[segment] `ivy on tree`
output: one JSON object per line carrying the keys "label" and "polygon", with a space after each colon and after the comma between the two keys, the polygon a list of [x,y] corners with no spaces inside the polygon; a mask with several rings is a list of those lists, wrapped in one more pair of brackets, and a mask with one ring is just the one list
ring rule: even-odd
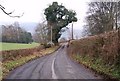
{"label": "ivy on tree", "polygon": [[[57,2],[53,2],[51,6],[50,4],[49,7],[45,9],[45,12],[44,13],[46,17],[47,23],[49,27],[52,27],[53,33],[52,39],[53,37],[52,41],[55,43],[59,42],[58,41],[58,38],[62,35],[59,33],[62,28],[67,26],[68,24],[73,22],[77,22],[77,18],[74,16],[76,16],[76,12],[75,11],[66,9],[62,4],[60,6]],[[48,31],[48,35],[50,35],[50,31]]]}

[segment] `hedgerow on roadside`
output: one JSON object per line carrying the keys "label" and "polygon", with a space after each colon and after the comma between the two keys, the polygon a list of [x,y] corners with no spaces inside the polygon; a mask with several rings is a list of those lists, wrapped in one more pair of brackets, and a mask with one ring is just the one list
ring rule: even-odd
{"label": "hedgerow on roadside", "polygon": [[97,70],[97,71],[110,76],[113,78],[120,78],[120,39],[119,35],[120,37],[120,33],[117,29],[117,31],[113,31],[106,33],[98,35],[88,37],[80,39],[81,40],[74,40],[69,43],[68,53],[71,57],[72,58],[79,62],[80,63],[84,64],[89,67],[94,69]]}

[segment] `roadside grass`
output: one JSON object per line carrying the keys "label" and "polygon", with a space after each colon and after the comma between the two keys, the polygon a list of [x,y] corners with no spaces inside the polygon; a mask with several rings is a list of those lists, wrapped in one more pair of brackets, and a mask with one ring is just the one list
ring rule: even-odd
{"label": "roadside grass", "polygon": [[0,60],[0,80],[2,80],[2,62]]}
{"label": "roadside grass", "polygon": [[54,47],[43,49],[39,52],[35,52],[34,54],[29,54],[31,55],[19,58],[16,58],[16,59],[3,62],[2,67],[2,73],[3,71],[2,76],[3,76],[2,79],[6,77],[9,73],[9,72],[22,65],[30,61],[41,57],[51,53],[55,51],[58,47],[59,46],[54,46]]}
{"label": "roadside grass", "polygon": [[33,47],[39,46],[39,43],[37,43],[33,42],[32,44],[28,44],[18,43],[10,43],[0,42],[0,51],[9,50],[22,49],[31,48],[35,48]]}
{"label": "roadside grass", "polygon": [[107,79],[109,75],[111,77],[109,78],[119,79],[120,81],[120,68],[116,67],[113,65],[110,66],[106,64],[104,64],[103,60],[99,58],[95,60],[91,60],[93,59],[88,56],[83,57],[79,55],[74,55],[73,53],[72,58],[81,64],[85,65],[86,67],[90,68],[98,73],[105,76],[102,76]]}

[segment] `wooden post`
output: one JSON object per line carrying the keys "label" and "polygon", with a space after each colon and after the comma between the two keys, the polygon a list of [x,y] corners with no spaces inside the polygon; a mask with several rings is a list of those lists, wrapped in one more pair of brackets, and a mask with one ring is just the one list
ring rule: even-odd
{"label": "wooden post", "polygon": [[74,39],[73,32],[73,22],[72,25],[72,41]]}

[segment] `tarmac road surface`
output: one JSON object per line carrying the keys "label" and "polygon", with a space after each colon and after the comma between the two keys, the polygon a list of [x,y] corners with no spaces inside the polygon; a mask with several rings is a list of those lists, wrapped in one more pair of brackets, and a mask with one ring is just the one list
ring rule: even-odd
{"label": "tarmac road surface", "polygon": [[101,77],[90,70],[86,68],[82,65],[78,64],[70,59],[68,55],[67,57],[66,49],[67,47],[68,46],[64,45],[60,47],[57,51],[52,54],[45,56],[42,57],[35,60],[31,61],[27,63],[22,66],[19,67],[11,72],[10,73],[7,77],[6,79],[101,79]]}

